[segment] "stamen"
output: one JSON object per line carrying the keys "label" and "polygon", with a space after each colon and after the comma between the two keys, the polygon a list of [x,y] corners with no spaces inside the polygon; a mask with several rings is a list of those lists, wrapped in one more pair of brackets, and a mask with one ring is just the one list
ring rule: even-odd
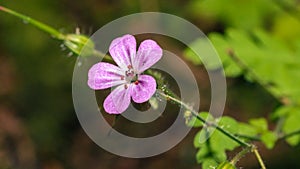
{"label": "stamen", "polygon": [[121,80],[124,80],[126,78],[123,76],[121,76]]}
{"label": "stamen", "polygon": [[139,83],[139,81],[137,80],[133,83],[136,85],[140,84]]}
{"label": "stamen", "polygon": [[129,88],[128,87],[127,84],[124,85],[125,89]]}
{"label": "stamen", "polygon": [[124,79],[128,82],[126,83],[139,83],[135,81],[137,81],[137,75],[133,69],[132,65],[128,65],[128,70],[125,71],[125,75]]}

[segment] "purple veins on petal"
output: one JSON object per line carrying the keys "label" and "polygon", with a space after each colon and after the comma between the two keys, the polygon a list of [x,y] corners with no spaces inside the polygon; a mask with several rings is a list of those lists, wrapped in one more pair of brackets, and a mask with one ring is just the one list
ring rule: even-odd
{"label": "purple veins on petal", "polygon": [[111,92],[106,98],[103,105],[106,112],[110,114],[119,114],[123,112],[129,107],[130,103],[130,88],[125,89],[124,85],[120,85]]}
{"label": "purple veins on petal", "polygon": [[126,83],[125,82],[124,78],[122,81],[122,77],[124,77],[124,72],[118,67],[109,63],[101,62],[92,66],[89,71],[88,76],[88,86],[93,89],[95,90],[104,89],[110,88],[110,87],[122,84]]}
{"label": "purple veins on petal", "polygon": [[131,99],[137,103],[142,103],[148,101],[152,97],[156,90],[156,81],[152,76],[146,75],[141,75],[144,71],[152,66],[161,59],[163,52],[159,45],[154,40],[146,40],[141,43],[137,52],[136,49],[136,41],[133,35],[125,35],[114,40],[113,40],[109,48],[110,55],[118,66],[102,62],[96,64],[91,67],[88,74],[88,86],[94,90],[112,88],[110,87],[116,86],[116,88],[108,95],[103,104],[105,111],[110,114],[120,114],[126,110],[130,104]]}
{"label": "purple veins on petal", "polygon": [[131,95],[134,102],[138,103],[142,103],[147,101],[152,97],[156,90],[156,82],[154,78],[148,75],[139,75],[138,82],[131,85],[132,86]]}
{"label": "purple veins on petal", "polygon": [[144,40],[140,45],[135,59],[133,64],[134,64],[139,73],[141,73],[152,66],[161,59],[163,53],[161,48],[155,41],[151,40]]}
{"label": "purple veins on petal", "polygon": [[125,35],[124,36],[117,38],[114,40],[112,42],[109,48],[109,52],[113,59],[120,68],[125,69],[126,69],[128,65],[131,65],[132,60],[136,59],[135,58],[136,52],[136,41],[133,35]]}

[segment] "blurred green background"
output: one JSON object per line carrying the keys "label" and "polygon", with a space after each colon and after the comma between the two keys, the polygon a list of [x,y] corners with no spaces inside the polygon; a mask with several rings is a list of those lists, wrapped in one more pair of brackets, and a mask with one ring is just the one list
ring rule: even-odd
{"label": "blurred green background", "polygon": [[[0,12],[0,168],[7,169],[27,169],[31,168],[54,169],[87,169],[113,169],[188,168],[202,168],[195,160],[196,150],[193,146],[193,137],[196,130],[192,131],[181,143],[171,150],[159,156],[142,159],[133,159],[118,157],[103,150],[91,141],[81,128],[73,108],[71,86],[73,69],[76,57],[68,56],[69,51],[64,51],[60,48],[61,42],[54,40],[46,34],[10,15]],[[146,0],[90,0],[82,1],[60,0],[29,0],[25,1],[3,0],[0,4],[44,22],[56,28],[65,33],[75,33],[75,28],[79,27],[82,34],[90,35],[99,28],[109,22],[122,16],[138,12],[151,11],[158,11],[173,14],[184,18],[192,22],[206,33],[215,32],[223,33],[227,28],[235,28],[245,30],[260,28],[290,44],[300,39],[300,14],[296,7],[299,2],[291,0],[282,1],[276,0],[174,0],[170,1]],[[241,121],[245,121],[253,117],[266,117],[271,110],[279,104],[273,97],[257,84],[247,82],[241,77],[233,79],[228,79],[228,98],[224,114],[232,116]],[[299,168],[300,147],[291,147],[282,141],[272,150],[268,150],[258,144],[268,168],[278,169],[283,168]],[[190,66],[196,74],[200,85],[202,104],[201,109],[207,110],[209,103],[209,84],[206,72],[202,66]],[[253,155],[248,155],[237,164],[246,169],[259,168]],[[172,49],[177,49],[176,43],[167,43]],[[169,124],[162,124],[158,127],[163,128]],[[229,157],[233,156],[236,152],[230,152]],[[176,52],[181,56],[183,51]]]}

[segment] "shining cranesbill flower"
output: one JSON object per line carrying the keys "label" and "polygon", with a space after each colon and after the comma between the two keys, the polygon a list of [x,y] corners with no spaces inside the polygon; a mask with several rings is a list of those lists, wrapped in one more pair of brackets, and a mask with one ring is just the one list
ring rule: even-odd
{"label": "shining cranesbill flower", "polygon": [[99,62],[91,67],[88,74],[88,84],[91,89],[97,90],[115,87],[112,91],[106,98],[103,104],[105,111],[110,114],[119,114],[125,111],[129,106],[132,98],[133,101],[137,103],[142,103],[148,101],[156,91],[156,81],[152,76],[143,74],[143,72],[152,66],[161,59],[163,53],[161,47],[154,41],[149,39],[142,42],[136,52],[136,41],[133,35],[125,35],[115,39],[110,43],[109,52],[117,66],[109,63]]}

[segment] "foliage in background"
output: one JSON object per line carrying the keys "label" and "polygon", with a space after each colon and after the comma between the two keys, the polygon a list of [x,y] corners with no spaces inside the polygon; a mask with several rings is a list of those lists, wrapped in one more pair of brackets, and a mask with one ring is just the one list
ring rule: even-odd
{"label": "foliage in background", "polygon": [[[242,1],[234,0],[222,1],[213,0],[209,1],[192,1],[190,5],[192,6],[192,13],[211,18],[217,22],[222,22],[224,29],[223,33],[214,32],[207,34],[218,53],[223,65],[217,65],[213,60],[209,60],[207,70],[215,70],[223,66],[225,76],[231,78],[244,77],[245,80],[251,83],[257,83],[278,100],[281,104],[271,112],[269,112],[269,120],[264,118],[252,119],[247,123],[241,123],[236,121],[229,117],[222,117],[219,123],[238,136],[247,140],[262,141],[267,148],[272,149],[278,139],[285,139],[290,145],[295,146],[300,143],[300,124],[298,121],[300,117],[300,90],[299,86],[300,82],[300,19],[299,15],[286,11],[286,7],[294,8],[294,10],[299,10],[299,4],[297,5],[295,1],[280,3],[268,0]],[[202,164],[203,168],[207,168],[207,166],[217,166],[217,164],[227,159],[225,152],[227,150],[232,150],[238,146],[233,141],[218,137],[218,133],[214,133],[209,139],[209,141],[201,144],[198,140],[207,131],[207,127],[203,127],[195,137],[194,146],[199,149],[196,157],[198,162]],[[194,51],[187,49],[184,52],[187,59],[197,65],[202,65],[201,61]],[[195,47],[209,45],[204,39],[199,39],[192,44]],[[200,53],[207,56],[212,55],[211,51],[196,51],[196,53]],[[272,131],[268,125],[268,121],[276,124],[276,128]],[[220,140],[222,140],[222,146],[214,146]],[[266,23],[266,18],[270,18]]]}
{"label": "foliage in background", "polygon": [[[232,78],[243,77],[250,83],[258,83],[278,100],[281,104],[270,113],[270,119],[261,118],[251,119],[246,123],[239,122],[230,117],[214,118],[210,117],[210,121],[218,121],[220,126],[231,133],[246,141],[262,141],[267,148],[273,148],[276,142],[281,139],[285,139],[290,145],[298,145],[300,141],[299,131],[300,127],[297,121],[300,117],[299,105],[300,101],[300,94],[298,86],[299,80],[300,31],[299,15],[296,1],[288,0],[281,3],[269,0],[248,0],[244,1],[236,0],[193,0],[187,2],[186,10],[180,10],[180,13],[187,13],[197,19],[211,20],[217,25],[221,25],[223,29],[219,32],[210,33],[209,37],[221,57],[226,76]],[[55,43],[48,40],[48,36],[26,26],[20,33],[20,27],[25,27],[19,22],[16,27],[9,27],[5,25],[12,25],[11,20],[4,17],[0,24],[5,28],[1,35],[5,49],[9,51],[16,57],[15,61],[23,83],[17,95],[12,98],[13,102],[22,103],[18,108],[20,112],[24,109],[23,115],[38,150],[38,154],[43,158],[51,157],[65,159],[64,152],[61,151],[63,146],[67,145],[75,119],[72,108],[69,85],[73,65],[67,57],[61,57],[59,50],[51,50],[60,47]],[[202,163],[204,169],[219,165],[223,168],[228,165],[226,152],[233,150],[239,146],[238,144],[218,131],[214,132],[207,142],[202,141],[210,134],[211,126],[203,125],[196,120],[194,127],[203,127],[195,136],[194,146],[199,149],[196,155],[197,162]],[[98,13],[96,9],[82,16],[83,11],[78,12],[74,9],[73,2],[62,1],[73,9],[80,20],[86,22],[91,21],[103,23],[119,16],[133,12],[138,12],[139,2],[132,3],[125,0],[113,7],[109,6],[108,2],[98,4],[103,7],[103,13]],[[67,16],[63,8],[58,10],[54,7],[57,1],[51,1],[44,2],[33,0],[33,5],[24,12],[34,16],[42,14],[40,19],[58,25],[73,25],[70,23],[66,24]],[[162,9],[177,13],[183,3],[171,3],[159,2]],[[185,56],[196,65],[202,65],[201,61],[188,48],[185,52]],[[213,61],[207,69],[212,70],[218,69],[221,65],[216,65]],[[200,39],[192,45],[200,46],[208,45]],[[20,3],[15,6],[20,12],[24,4]],[[198,53],[209,56],[209,51],[199,51]],[[86,5],[96,3],[91,1],[80,3]],[[270,127],[273,123],[278,123],[274,130]],[[200,116],[209,116],[206,112]],[[25,55],[22,51],[28,51]],[[62,13],[66,18],[61,17]],[[52,13],[48,15],[44,13]]]}

